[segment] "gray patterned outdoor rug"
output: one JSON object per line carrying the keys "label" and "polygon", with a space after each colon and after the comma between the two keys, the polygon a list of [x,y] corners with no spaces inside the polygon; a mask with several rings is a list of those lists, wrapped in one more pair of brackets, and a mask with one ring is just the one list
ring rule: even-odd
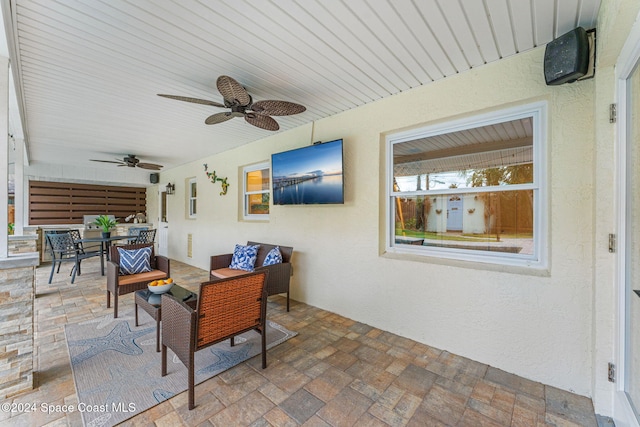
{"label": "gray patterned outdoor rug", "polygon": [[[161,353],[156,352],[156,341],[155,322],[143,310],[139,310],[140,326],[136,328],[132,313],[114,319],[111,315],[76,324],[65,325],[65,332],[78,399],[76,410],[81,412],[85,427],[112,426],[148,409],[165,400],[187,389],[187,369],[168,348],[168,375],[161,378]],[[195,358],[195,383],[198,384],[260,353],[261,341],[258,332],[252,331],[236,337],[234,348],[230,346],[228,340],[197,352]],[[272,348],[297,334],[267,320],[267,348]]]}

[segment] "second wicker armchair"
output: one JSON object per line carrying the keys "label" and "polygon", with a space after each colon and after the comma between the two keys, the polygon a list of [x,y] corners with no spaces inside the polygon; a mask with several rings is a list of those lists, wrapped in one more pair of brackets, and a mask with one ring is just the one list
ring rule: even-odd
{"label": "second wicker armchair", "polygon": [[226,279],[202,283],[200,287],[196,310],[167,294],[162,294],[162,335],[161,362],[162,376],[167,375],[167,347],[171,349],[188,369],[188,389],[189,409],[194,409],[194,355],[197,351],[227,339],[234,345],[234,337],[248,331],[257,330],[261,335],[262,368],[266,369],[266,313],[267,291],[266,287],[267,271],[260,271]]}

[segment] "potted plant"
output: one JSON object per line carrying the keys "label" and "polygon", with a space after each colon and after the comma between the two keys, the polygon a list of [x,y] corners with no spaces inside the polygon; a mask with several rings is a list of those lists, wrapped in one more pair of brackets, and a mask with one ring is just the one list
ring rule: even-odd
{"label": "potted plant", "polygon": [[102,237],[110,237],[110,230],[117,225],[116,221],[107,215],[101,215],[93,222],[102,228]]}

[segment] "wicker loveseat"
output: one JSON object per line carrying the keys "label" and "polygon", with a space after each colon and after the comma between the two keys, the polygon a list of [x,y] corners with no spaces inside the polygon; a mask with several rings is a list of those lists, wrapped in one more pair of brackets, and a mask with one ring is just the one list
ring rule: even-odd
{"label": "wicker loveseat", "polygon": [[[279,294],[286,293],[286,308],[289,312],[290,304],[290,278],[292,274],[292,270],[291,259],[293,251],[292,247],[269,244],[249,241],[246,245],[260,245],[257,255],[257,259],[255,265],[255,271],[268,270],[269,274],[267,280],[267,292],[269,296]],[[210,280],[222,279],[236,276],[247,273],[246,271],[233,269],[229,268],[234,254],[230,253],[229,254],[215,255],[210,257]],[[263,263],[268,253],[277,246],[279,247],[282,258],[282,263],[264,266]]]}
{"label": "wicker loveseat", "polygon": [[[114,297],[114,318],[118,317],[118,296],[147,288],[148,283],[154,280],[166,278],[170,276],[170,263],[168,258],[158,255],[154,255],[154,243],[145,243],[143,244],[136,244],[113,246],[110,247],[110,259],[107,263],[107,308],[110,307],[111,293]],[[120,256],[117,248],[130,250],[139,249],[146,247],[151,247],[150,265],[152,270],[148,272],[126,275],[120,275]]]}

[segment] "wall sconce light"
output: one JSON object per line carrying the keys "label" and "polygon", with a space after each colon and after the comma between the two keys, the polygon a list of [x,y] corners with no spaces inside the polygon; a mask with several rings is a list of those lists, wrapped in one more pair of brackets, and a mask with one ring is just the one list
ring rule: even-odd
{"label": "wall sconce light", "polygon": [[168,183],[166,187],[166,194],[169,195],[173,195],[175,192],[175,184]]}

